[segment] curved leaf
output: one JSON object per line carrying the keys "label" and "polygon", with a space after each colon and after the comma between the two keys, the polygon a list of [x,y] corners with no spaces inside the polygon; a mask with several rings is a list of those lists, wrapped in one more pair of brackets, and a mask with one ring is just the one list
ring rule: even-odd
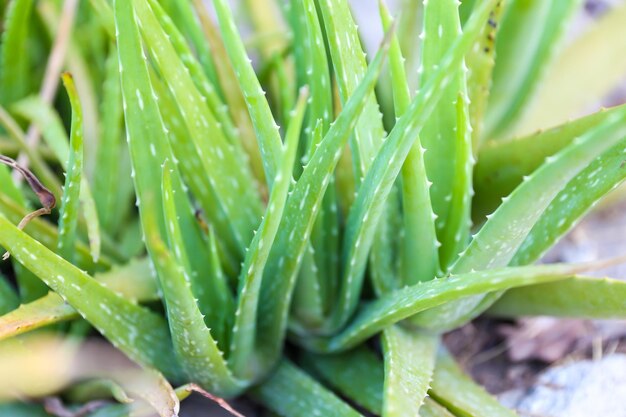
{"label": "curved leaf", "polygon": [[488,310],[489,314],[501,317],[511,317],[544,315],[564,317],[575,317],[599,319],[623,319],[626,315],[626,285],[624,281],[609,279],[602,279],[591,277],[574,277],[557,283],[533,285],[508,291]]}
{"label": "curved leaf", "polygon": [[[44,326],[80,317],[75,309],[64,301],[58,294],[51,292],[45,296],[26,304],[22,304],[17,308],[0,317],[0,339],[6,339]],[[134,302],[141,302],[154,301],[159,299],[156,286],[156,282],[147,260],[131,261],[128,265],[113,269],[104,273],[96,274],[94,278],[113,291]]]}
{"label": "curved leaf", "polygon": [[507,196],[523,181],[524,177],[540,167],[547,157],[555,154],[567,146],[574,140],[586,132],[604,123],[615,114],[626,114],[626,104],[609,109],[602,110],[591,115],[574,120],[555,127],[526,136],[505,141],[494,141],[486,143],[481,149],[474,172],[474,185],[476,192],[476,196],[473,202],[473,215],[476,220],[494,211],[501,202],[501,198]]}
{"label": "curved leaf", "polygon": [[350,323],[339,333],[330,337],[314,337],[297,339],[299,343],[312,350],[322,352],[334,352],[347,350],[392,324],[434,307],[478,294],[484,294],[520,286],[532,285],[538,283],[556,281],[565,279],[581,270],[581,266],[562,264],[537,266],[511,267],[479,272],[474,272],[420,283],[391,292],[364,306]]}
{"label": "curved leaf", "polygon": [[161,316],[135,304],[127,299],[108,289],[78,268],[59,257],[10,223],[4,216],[0,215],[0,244],[9,250],[12,256],[32,272],[71,305],[101,333],[117,347],[135,361],[161,370],[169,377],[176,377],[178,372],[172,353],[171,342],[167,326]]}
{"label": "curved leaf", "polygon": [[[510,262],[533,228],[542,217],[543,212],[575,176],[606,150],[620,141],[626,132],[622,114],[614,114],[607,122],[577,138],[572,144],[550,158],[511,194],[490,217],[452,268],[452,273],[459,273],[475,270],[484,270],[505,266]],[[412,320],[423,327],[441,330],[451,328],[469,320],[484,311],[500,295],[496,293],[484,297],[480,296],[466,299],[456,303],[451,303],[424,313]],[[540,242],[539,247],[544,247]]]}

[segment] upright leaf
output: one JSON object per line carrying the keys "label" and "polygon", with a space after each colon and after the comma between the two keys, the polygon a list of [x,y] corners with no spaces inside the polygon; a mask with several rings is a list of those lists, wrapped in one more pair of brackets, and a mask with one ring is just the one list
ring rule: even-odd
{"label": "upright leaf", "polygon": [[385,375],[383,409],[382,415],[386,417],[408,417],[418,415],[422,404],[427,395],[435,363],[437,345],[438,341],[436,336],[430,335],[413,330],[405,330],[398,326],[391,326],[383,331],[383,344],[385,359]]}
{"label": "upright leaf", "polygon": [[438,69],[418,93],[407,111],[398,121],[381,148],[364,181],[357,195],[357,199],[351,208],[347,221],[342,258],[344,275],[338,301],[327,326],[329,331],[335,331],[345,324],[355,309],[362,286],[366,257],[372,245],[375,228],[382,213],[385,201],[391,190],[406,157],[424,124],[432,112],[443,89],[451,81],[455,69],[461,62],[464,55],[474,42],[487,18],[495,0],[483,2],[468,23],[465,31],[454,43],[442,61]]}
{"label": "upright leaf", "polygon": [[116,209],[120,201],[127,203],[126,196],[119,192],[118,185],[121,175],[122,165],[121,161],[122,155],[123,112],[122,101],[122,95],[118,65],[118,56],[116,48],[112,46],[106,63],[102,102],[100,110],[102,121],[102,130],[99,140],[96,155],[96,167],[94,171],[98,174],[93,176],[93,188],[99,191],[94,196],[98,210],[98,216],[105,230],[116,230],[121,220],[119,214]]}
{"label": "upright leaf", "polygon": [[[233,233],[240,247],[244,247],[251,237],[251,231],[260,216],[260,200],[250,174],[241,164],[233,146],[230,146],[222,131],[219,123],[200,93],[157,19],[155,14],[145,0],[133,0],[133,4],[140,22],[143,37],[150,46],[149,50],[156,63],[180,110],[182,120],[188,131],[191,140],[200,158],[202,173],[208,177],[219,204],[228,218]],[[208,128],[212,133],[210,141],[205,138]],[[246,204],[241,204],[241,199],[245,199]]]}
{"label": "upright leaf", "polygon": [[381,68],[387,45],[383,44],[356,92],[350,99],[314,153],[288,198],[281,223],[265,269],[261,290],[258,338],[259,343],[268,364],[274,363],[278,359],[287,324],[287,315],[298,270],[319,208],[333,172],[341,156],[341,152],[354,128],[366,102],[366,97],[372,90]]}
{"label": "upright leaf", "polygon": [[266,98],[247,55],[241,38],[235,26],[234,19],[229,7],[224,0],[216,0],[213,2],[217,14],[223,39],[232,65],[239,80],[240,84],[257,137],[258,145],[261,152],[266,179],[270,188],[278,170],[281,142],[278,126],[275,121]]}
{"label": "upright leaf", "polygon": [[493,80],[485,123],[484,136],[489,139],[500,137],[519,120],[522,111],[531,98],[551,61],[567,22],[580,3],[580,0],[570,0],[555,2],[547,2],[539,0],[511,0],[505,10],[496,42],[496,63],[493,72]]}
{"label": "upright leaf", "polygon": [[305,110],[308,94],[307,90],[302,90],[298,104],[287,132],[286,141],[281,162],[276,173],[265,216],[250,245],[239,278],[238,304],[233,329],[229,361],[235,375],[249,380],[258,378],[258,373],[266,371],[255,369],[254,350],[256,340],[258,307],[260,291],[263,275],[282,219],[290,184],[292,180],[292,174],[300,132]]}
{"label": "upright leaf", "polygon": [[[404,232],[401,255],[402,259],[402,281],[407,284],[412,284],[434,278],[439,270],[438,244],[430,195],[430,183],[427,176],[424,160],[424,150],[418,137],[406,157],[401,171]],[[390,69],[392,80],[395,113],[398,118],[405,113],[410,104],[410,94],[403,63],[404,61],[398,38],[394,35],[390,49]],[[389,30],[391,23],[391,18],[382,1],[380,7],[384,30]]]}
{"label": "upright leaf", "polygon": [[60,211],[58,251],[61,256],[72,263],[74,256],[74,244],[76,237],[76,232],[78,217],[80,185],[83,173],[83,126],[82,111],[76,89],[71,74],[65,73],[63,76],[63,81],[71,102],[72,112],[72,120],[69,157],[67,165],[66,178]]}
{"label": "upright leaf", "polygon": [[[146,242],[150,255],[154,262],[167,309],[169,327],[171,332],[174,352],[187,377],[198,383],[206,389],[219,395],[237,395],[244,386],[234,379],[218,346],[209,328],[205,324],[191,289],[190,279],[159,237],[156,217],[147,211],[144,215]],[[177,219],[175,211],[170,179],[169,164],[165,164],[163,177],[164,197],[164,211],[168,219]],[[174,221],[170,220],[167,227],[171,245],[175,252],[181,248],[180,233]]]}
{"label": "upright leaf", "polygon": [[[462,98],[467,97],[466,76],[467,67],[462,59],[451,68],[451,80],[441,93],[440,98],[420,132],[422,145],[426,150],[424,157],[428,179],[433,183],[430,189],[433,210],[436,216],[437,235],[442,244],[440,251],[442,269],[447,267],[464,239],[468,229],[467,222],[459,222],[458,216],[463,217],[463,208],[458,206],[465,202],[467,192],[461,188],[469,187],[456,187],[457,182],[467,182],[467,169],[462,169],[468,166],[471,175],[472,160],[468,126],[467,105]],[[438,70],[444,57],[461,33],[458,11],[458,2],[454,0],[443,0],[425,2],[423,31],[420,37],[422,41],[422,58],[420,64],[421,86],[422,90]],[[459,213],[449,214],[453,203]],[[475,43],[478,34],[472,39]],[[454,240],[458,233],[458,240]]]}
{"label": "upright leaf", "polygon": [[6,13],[6,17],[3,23],[2,45],[0,59],[0,104],[7,105],[18,100],[26,95],[30,86],[28,76],[29,72],[28,63],[29,59],[28,56],[27,37],[30,26],[29,22],[33,5],[33,0],[14,0],[9,3]]}

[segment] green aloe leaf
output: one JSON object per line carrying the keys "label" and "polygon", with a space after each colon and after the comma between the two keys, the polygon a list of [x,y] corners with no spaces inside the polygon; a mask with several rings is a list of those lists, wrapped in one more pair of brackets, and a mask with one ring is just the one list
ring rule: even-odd
{"label": "green aloe leaf", "polygon": [[406,330],[398,326],[391,326],[383,331],[383,344],[385,364],[385,375],[383,409],[382,415],[386,417],[406,417],[418,415],[420,409],[429,389],[435,362],[438,340],[437,336],[425,334],[415,330]]}
{"label": "green aloe leaf", "polygon": [[[5,339],[48,325],[77,318],[79,314],[73,307],[65,302],[62,297],[51,291],[49,294],[29,303],[21,305],[17,308],[0,317],[0,339]],[[95,274],[94,278],[113,291],[134,302],[145,302],[158,300],[159,296],[157,292],[156,281],[146,259],[145,260],[131,262],[127,265],[99,274]]]}
{"label": "green aloe leaf", "polygon": [[341,152],[354,128],[366,102],[366,98],[372,90],[381,68],[387,45],[383,44],[356,92],[350,99],[315,151],[287,200],[282,220],[264,272],[264,283],[261,290],[258,336],[260,345],[269,359],[266,363],[274,363],[280,352],[287,324],[287,315],[298,270],[318,211],[328,184],[341,155]]}
{"label": "green aloe leaf", "polygon": [[216,63],[210,45],[207,43],[198,18],[194,13],[194,9],[191,2],[182,2],[170,0],[160,2],[167,14],[188,41],[197,58],[206,77],[210,82],[217,89],[216,93],[220,93],[219,85],[217,82]]}
{"label": "green aloe leaf", "polygon": [[63,298],[112,343],[135,361],[161,370],[169,377],[176,377],[178,373],[172,353],[171,342],[167,326],[161,316],[135,304],[127,299],[108,289],[78,268],[64,260],[18,229],[3,216],[0,216],[0,244],[4,247],[21,263]]}
{"label": "green aloe leaf", "polygon": [[577,0],[571,0],[556,2],[547,2],[540,0],[512,0],[505,10],[496,42],[496,52],[497,59],[493,74],[493,80],[485,123],[484,136],[489,139],[501,136],[520,119],[522,111],[531,98],[543,77],[546,68],[551,61],[567,22],[581,2]]}
{"label": "green aloe leaf", "polygon": [[384,371],[382,362],[378,355],[363,345],[346,352],[330,355],[321,355],[304,351],[301,356],[304,367],[313,375],[342,395],[373,414],[380,415],[382,411]]}
{"label": "green aloe leaf", "polygon": [[67,164],[66,177],[63,196],[61,203],[59,217],[59,229],[58,252],[62,257],[71,262],[73,261],[74,253],[74,243],[76,239],[76,231],[78,219],[79,201],[79,197],[83,172],[83,124],[82,111],[77,91],[71,75],[68,72],[63,75],[63,82],[68,93],[72,109],[72,118],[69,157]]}
{"label": "green aloe leaf", "polygon": [[[191,79],[198,90],[205,100],[207,105],[212,113],[220,123],[219,127],[232,145],[236,147],[236,152],[240,152],[239,143],[239,135],[236,128],[229,117],[228,108],[223,102],[218,92],[214,81],[210,80],[205,73],[200,62],[196,59],[192,50],[181,33],[175,25],[170,16],[164,11],[159,2],[152,0],[147,0],[152,11],[167,35],[169,41],[187,70]],[[183,6],[172,4],[173,7],[189,8],[189,6]],[[190,10],[184,13],[187,14]],[[185,18],[192,18],[188,16]]]}
{"label": "green aloe leaf", "polygon": [[400,44],[401,50],[405,59],[404,65],[407,76],[408,85],[410,90],[413,91],[417,89],[419,82],[419,76],[418,69],[420,64],[421,54],[421,43],[415,41],[419,36],[423,28],[423,2],[402,1],[397,13],[397,26],[398,24],[397,34]]}
{"label": "green aloe leaf", "polygon": [[576,224],[581,217],[594,207],[601,198],[621,184],[626,178],[626,173],[624,167],[624,155],[626,151],[626,133],[622,128],[621,133],[613,132],[617,137],[621,137],[621,141],[595,160],[568,183],[559,193],[545,210],[519,248],[511,262],[512,265],[527,264],[537,260],[560,238]]}
{"label": "green aloe leaf", "polygon": [[432,382],[432,387],[429,393],[436,401],[443,405],[455,415],[467,417],[480,417],[484,416],[503,417],[517,417],[516,413],[505,407],[500,404],[497,399],[488,394],[484,389],[472,381],[454,362],[451,356],[441,349],[437,360]]}
{"label": "green aloe leaf", "polygon": [[173,169],[173,164],[168,160],[163,164],[164,170],[162,184],[162,194],[164,198],[164,210],[168,219],[166,231],[169,245],[176,263],[182,267],[185,279],[190,283],[192,292],[200,311],[204,316],[204,322],[212,327],[212,335],[223,349],[227,347],[228,318],[233,312],[233,301],[231,291],[223,277],[206,274],[211,265],[210,259],[211,255],[207,240],[204,238],[178,172]]}
{"label": "green aloe leaf", "polygon": [[501,198],[507,196],[523,181],[524,177],[540,167],[547,157],[555,154],[581,135],[593,128],[601,125],[614,115],[626,113],[626,104],[595,113],[555,127],[526,136],[505,141],[497,141],[489,142],[481,149],[474,173],[476,194],[473,207],[475,220],[494,211],[501,202]]}
{"label": "green aloe leaf", "polygon": [[[27,224],[24,229],[24,231],[51,250],[56,251],[58,240],[58,229],[50,223],[36,217]],[[82,269],[89,271],[93,271],[96,269],[105,269],[111,267],[111,260],[107,257],[102,257],[95,263],[87,246],[81,242],[77,241],[74,248],[75,258],[75,264]],[[21,219],[29,212],[26,209],[16,203],[0,191],[0,213],[13,223],[18,224]]]}
{"label": "green aloe leaf", "polygon": [[28,32],[30,27],[29,22],[33,5],[33,0],[12,0],[8,6],[3,24],[2,45],[0,56],[0,104],[7,105],[18,100],[26,95],[30,86],[28,77],[29,73],[29,61],[27,43]]}
{"label": "green aloe leaf", "polygon": [[282,220],[289,189],[292,179],[292,173],[295,160],[298,142],[309,92],[305,89],[301,92],[299,100],[287,132],[285,145],[281,162],[277,170],[265,215],[248,249],[239,279],[238,303],[232,336],[229,361],[234,373],[238,376],[250,380],[258,377],[259,370],[251,366],[256,361],[251,361],[255,346],[258,305],[263,274]]}
{"label": "green aloe leaf", "polygon": [[[467,84],[469,104],[469,117],[472,130],[472,148],[475,156],[481,147],[484,138],[482,134],[492,82],[493,70],[495,63],[495,42],[506,2],[498,2],[492,11],[489,19],[475,45],[466,56],[466,63],[469,70],[467,76]],[[469,8],[468,3],[473,7],[474,0],[466,0],[461,3],[459,11],[460,15]],[[460,16],[463,22],[467,20]]]}
{"label": "green aloe leaf", "polygon": [[[317,5],[323,21],[329,51],[341,102],[345,105],[363,78],[367,68],[367,64],[357,28],[347,0],[318,0]],[[350,148],[356,190],[362,182],[384,140],[385,134],[382,115],[375,95],[373,91],[367,96],[365,106],[350,139]],[[399,209],[395,199],[389,199],[390,203],[386,205],[384,215],[373,243],[372,255],[370,262],[375,282],[382,281],[382,277],[390,275],[394,269],[392,249],[388,239],[389,234],[396,234],[391,228],[394,224],[393,220],[399,216]],[[343,193],[352,194],[354,190],[342,190]],[[379,283],[380,287],[386,286]]]}
{"label": "green aloe leaf", "polygon": [[441,243],[440,254],[442,269],[449,270],[461,251],[465,248],[470,235],[471,221],[470,213],[471,209],[471,202],[474,192],[472,183],[474,160],[471,139],[472,128],[469,123],[468,106],[467,96],[460,92],[455,103],[457,116],[456,127],[456,159],[454,165],[454,175],[447,217],[444,229],[441,234]]}
{"label": "green aloe leaf", "polygon": [[429,397],[427,397],[423,405],[420,409],[420,417],[454,417],[454,415],[446,408],[440,404]]}
{"label": "green aloe leaf", "polygon": [[264,66],[258,70],[258,78],[261,83],[269,83],[275,86],[274,90],[273,111],[277,114],[276,119],[281,121],[286,124],[290,118],[289,113],[295,104],[295,98],[293,92],[296,91],[294,80],[289,71],[291,67],[288,63],[288,55],[289,49],[277,51],[266,61]]}
{"label": "green aloe leaf", "polygon": [[541,284],[507,291],[502,298],[488,310],[489,314],[504,317],[544,315],[566,317],[575,317],[600,319],[623,318],[624,314],[624,302],[626,291],[626,285],[623,281],[610,279],[602,279],[591,277],[576,277],[554,284]]}
{"label": "green aloe leaf", "polygon": [[102,122],[102,129],[96,154],[96,167],[94,172],[99,173],[93,177],[93,188],[98,191],[94,196],[100,221],[104,230],[117,230],[123,218],[117,210],[121,203],[127,205],[130,196],[120,193],[119,184],[123,173],[131,173],[122,171],[125,167],[121,160],[123,143],[122,139],[123,129],[123,118],[122,95],[118,65],[118,55],[116,49],[113,45],[106,61],[102,103],[100,111]]}
{"label": "green aloe leaf", "polygon": [[344,241],[343,264],[344,275],[336,307],[328,324],[328,328],[335,331],[344,325],[355,310],[362,285],[367,255],[372,245],[375,228],[383,210],[385,200],[389,195],[405,159],[421,129],[433,110],[444,87],[451,81],[455,69],[462,61],[464,55],[473,44],[488,17],[495,0],[484,2],[467,24],[465,32],[457,39],[440,64],[439,68],[420,90],[407,111],[398,121],[386,140],[366,176],[348,216]]}
{"label": "green aloe leaf", "polygon": [[516,133],[521,134],[563,123],[583,110],[606,97],[623,78],[626,68],[626,57],[613,52],[626,49],[626,27],[623,23],[626,18],[626,6],[620,5],[611,10],[594,22],[593,26],[568,45],[566,49],[555,58],[555,62],[549,67],[544,81],[526,115],[517,126]]}
{"label": "green aloe leaf", "polygon": [[296,25],[303,30],[303,46],[304,52],[302,62],[299,66],[304,72],[302,85],[308,85],[310,92],[310,102],[307,117],[308,138],[307,149],[307,156],[310,157],[319,141],[315,140],[314,131],[316,125],[322,122],[320,141],[326,132],[332,119],[333,111],[332,92],[331,87],[332,83],[329,70],[326,47],[322,29],[314,0],[306,0],[302,2],[290,2],[294,14],[298,14],[298,21]]}
{"label": "green aloe leaf", "polygon": [[242,40],[235,26],[234,19],[229,7],[224,0],[215,0],[213,3],[217,14],[223,39],[234,70],[239,80],[241,90],[244,96],[253,125],[257,135],[258,146],[261,152],[266,179],[271,189],[279,164],[281,152],[281,141],[278,127],[271,112],[269,105],[245,50]]}
{"label": "green aloe leaf", "polygon": [[[224,350],[228,352],[229,344],[229,339],[233,324],[234,318],[234,313],[236,309],[235,300],[225,274],[219,252],[219,247],[214,230],[210,228],[209,233],[209,267],[207,272],[208,278],[203,274],[199,274],[198,287],[200,287],[207,279],[211,286],[204,284],[203,289],[207,297],[211,299],[209,306],[215,306],[205,313],[205,323],[210,324],[213,332],[218,340],[223,342]],[[204,306],[199,300],[201,311]],[[215,296],[219,297],[219,300],[213,300]],[[219,317],[210,321],[215,316]],[[195,291],[196,294],[201,291]]]}
{"label": "green aloe leaf", "polygon": [[[251,174],[243,168],[233,146],[229,146],[228,140],[223,134],[215,115],[210,111],[204,97],[196,87],[192,79],[151,9],[145,0],[134,0],[133,4],[141,24],[141,32],[157,65],[179,108],[185,126],[200,158],[202,171],[207,175],[218,202],[229,219],[235,238],[242,249],[251,238],[251,231],[258,221],[261,209],[258,194],[254,188]],[[205,138],[207,129],[212,132],[210,141]],[[241,204],[241,199],[245,200],[246,204]],[[224,181],[225,176],[229,181]]]}
{"label": "green aloe leaf", "polygon": [[308,328],[316,328],[321,324],[324,314],[324,302],[322,298],[325,294],[323,292],[321,282],[323,278],[316,264],[314,248],[310,245],[305,250],[294,289],[291,313],[295,320],[290,325],[291,330],[302,333],[306,333]]}
{"label": "green aloe leaf", "polygon": [[[318,0],[317,4],[322,16],[330,54],[337,80],[341,100],[344,106],[362,81],[366,72],[367,66],[364,53],[362,49],[356,25],[352,17],[348,2],[344,0]],[[362,176],[366,173],[383,141],[384,133],[381,114],[374,93],[367,95],[365,107],[356,125],[353,137],[350,143],[355,174],[357,183],[362,182]]]}
{"label": "green aloe leaf", "polygon": [[[467,217],[468,213],[467,208],[458,207],[469,202],[469,193],[462,188],[471,188],[471,174],[472,160],[467,102],[458,99],[467,97],[466,76],[467,68],[463,60],[459,60],[449,69],[450,81],[442,90],[429,118],[425,121],[420,132],[421,145],[427,150],[424,156],[427,176],[432,183],[430,191],[433,210],[436,215],[437,234],[441,243],[441,265],[445,270],[465,240],[468,230],[467,219],[461,222],[458,217]],[[419,72],[421,76],[420,85],[425,89],[428,82],[438,71],[444,57],[461,33],[457,2],[453,0],[425,2],[423,31],[420,37],[422,41],[422,54]],[[456,212],[449,214],[454,203]],[[479,34],[475,33],[473,43],[477,40]],[[487,23],[485,19],[479,30]],[[459,182],[465,186],[456,186]]]}
{"label": "green aloe leaf", "polygon": [[[146,237],[146,244],[158,275],[168,314],[168,322],[172,337],[174,352],[188,378],[198,383],[206,389],[221,395],[237,395],[243,387],[231,374],[224,357],[206,324],[192,292],[190,278],[186,276],[184,270],[170,253],[161,239],[154,214],[147,211],[144,214],[144,229]],[[172,188],[169,163],[163,166],[163,184],[164,192],[163,207],[166,219],[177,219]],[[170,244],[175,250],[183,244],[180,240],[181,234],[173,220],[167,225]]]}
{"label": "green aloe leaf", "polygon": [[484,294],[511,288],[565,279],[581,270],[581,266],[562,264],[502,268],[479,272],[475,272],[433,280],[406,287],[387,294],[364,306],[350,323],[338,334],[328,337],[315,337],[299,339],[299,343],[313,350],[323,352],[334,352],[347,350],[389,326],[411,316],[443,304],[448,304],[478,294]]}
{"label": "green aloe leaf", "polygon": [[[406,157],[401,171],[404,232],[402,247],[402,281],[407,284],[430,280],[436,276],[439,270],[438,244],[430,195],[430,183],[427,178],[424,160],[424,150],[418,137]],[[396,117],[401,117],[409,107],[411,101],[404,65],[404,60],[398,38],[394,36],[391,43],[389,60]],[[380,6],[383,29],[389,30],[391,23],[391,18],[382,0]]]}
{"label": "green aloe leaf", "polygon": [[[304,364],[306,369],[311,369],[313,374],[321,379],[351,401],[375,415],[381,415],[383,408],[384,376],[385,372],[383,362],[378,355],[364,346],[360,346],[348,352],[330,355],[320,355],[309,353],[303,355]],[[430,397],[425,397],[422,405],[419,409],[419,414],[414,413],[409,415],[418,415],[422,417],[452,417],[453,415]],[[426,349],[432,351],[432,362],[435,358],[434,340],[425,343],[431,346]],[[432,367],[427,380],[431,381]],[[407,409],[413,409],[413,403]]]}
{"label": "green aloe leaf", "polygon": [[[451,272],[456,273],[502,267],[509,264],[531,231],[541,218],[544,211],[567,185],[570,180],[593,163],[594,159],[621,140],[626,132],[623,122],[624,118],[621,114],[615,114],[603,124],[587,132],[573,141],[571,145],[547,159],[545,163],[523,182],[498,208],[489,218],[453,267]],[[499,297],[498,293],[486,296],[468,298],[457,303],[451,303],[424,313],[413,320],[421,326],[440,330],[458,325],[478,315]],[[535,248],[545,248],[541,242]],[[557,207],[563,206],[557,201]]]}
{"label": "green aloe leaf", "polygon": [[308,375],[286,360],[282,360],[270,378],[257,387],[253,388],[252,393],[253,397],[270,409],[284,417],[307,417],[312,415],[344,417],[357,417],[362,416],[333,393],[325,388]]}
{"label": "green aloe leaf", "polygon": [[18,307],[20,302],[19,297],[7,279],[4,275],[0,274],[0,315],[3,315],[13,310]]}
{"label": "green aloe leaf", "polygon": [[201,158],[192,141],[188,140],[189,135],[188,130],[182,121],[182,116],[174,98],[163,83],[155,74],[151,72],[151,84],[159,98],[159,110],[163,119],[163,123],[167,131],[174,156],[174,161],[186,161],[186,163],[177,163],[184,183],[188,185],[201,211],[202,215],[212,227],[219,238],[220,254],[224,263],[224,267],[230,271],[235,269],[236,258],[243,249],[236,240],[228,218],[225,214],[212,189],[210,177],[203,175],[197,175],[199,167],[203,164]]}
{"label": "green aloe leaf", "polygon": [[161,164],[171,156],[167,133],[155,100],[156,94],[151,84],[146,60],[142,48],[140,36],[131,2],[115,0],[114,7],[117,46],[123,98],[123,104],[128,144],[133,170],[132,174],[143,227],[145,230],[144,213],[149,211],[155,216],[161,236],[165,236],[165,222],[162,209],[161,182],[155,179],[162,177]]}
{"label": "green aloe leaf", "polygon": [[[298,47],[294,52],[297,67],[304,73],[299,76],[301,84],[309,86],[310,96],[306,125],[304,132],[303,164],[306,164],[328,130],[333,115],[332,84],[327,56],[326,45],[314,0],[308,0],[304,2],[296,1],[289,2],[296,21],[291,25],[294,34],[302,30],[301,57],[298,56]],[[335,177],[332,175],[311,234],[311,244],[301,271],[305,271],[305,265],[309,266],[309,280],[300,277],[296,288],[295,297],[302,293],[301,299],[303,303],[295,302],[294,306],[303,306],[307,300],[312,303],[313,310],[323,310],[310,315],[317,326],[320,316],[330,308],[335,293],[338,271],[339,224]],[[297,288],[306,283],[315,289],[315,293],[311,293],[306,287],[301,292]]]}
{"label": "green aloe leaf", "polygon": [[[70,142],[60,117],[49,104],[45,103],[42,99],[36,96],[31,96],[19,101],[13,107],[14,111],[34,123],[42,132],[42,136],[63,168],[67,171],[69,168],[68,163],[71,152]],[[96,204],[89,185],[84,175],[81,175],[80,183],[79,200],[83,207],[82,216],[79,221],[79,230],[87,229],[92,257],[97,262],[100,256],[102,241],[101,233]],[[81,135],[84,139],[84,129]]]}
{"label": "green aloe leaf", "polygon": [[238,130],[243,147],[248,156],[250,166],[260,186],[265,186],[265,174],[263,170],[263,164],[259,147],[257,143],[256,135],[243,93],[239,85],[236,74],[230,62],[226,47],[217,26],[214,22],[202,0],[193,0],[194,6],[213,56],[217,79],[224,95],[224,100],[228,107],[229,112]]}

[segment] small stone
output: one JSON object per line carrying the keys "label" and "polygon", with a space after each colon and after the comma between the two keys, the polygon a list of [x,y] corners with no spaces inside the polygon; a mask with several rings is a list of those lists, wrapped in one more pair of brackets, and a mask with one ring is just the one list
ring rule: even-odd
{"label": "small stone", "polygon": [[524,393],[516,392],[510,392],[502,394],[499,400],[519,412],[520,417],[534,417],[538,416],[557,417],[626,417],[626,355],[620,354],[614,354],[597,361],[587,360],[562,365],[551,368],[540,375],[535,385]]}

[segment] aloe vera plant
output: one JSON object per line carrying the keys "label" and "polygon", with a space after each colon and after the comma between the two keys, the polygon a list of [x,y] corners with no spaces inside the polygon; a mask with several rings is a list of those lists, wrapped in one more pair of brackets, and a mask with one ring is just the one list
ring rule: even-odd
{"label": "aloe vera plant", "polygon": [[[563,112],[581,112],[566,101],[552,120],[546,115],[541,82],[565,71],[575,80],[576,47],[599,41],[618,51],[622,38],[610,35],[625,7],[617,7],[568,47],[563,40],[566,25],[581,3],[508,0],[402,2],[398,25],[383,1],[379,1],[380,25],[385,35],[374,55],[366,56],[348,0],[256,1],[241,7],[253,30],[249,38],[241,35],[241,23],[226,0],[201,1],[157,0],[11,0],[2,2],[3,29],[0,60],[0,244],[6,254],[0,277],[0,355],[15,355],[15,363],[0,369],[0,414],[47,415],[37,404],[20,404],[16,399],[64,393],[67,407],[95,416],[176,415],[190,390],[200,390],[235,414],[222,399],[246,396],[274,414],[286,416],[514,416],[464,374],[442,344],[441,335],[485,313],[507,317],[544,314],[594,318],[625,317],[626,283],[611,279],[597,280],[580,274],[605,263],[538,265],[534,263],[626,176],[626,104],[563,123]],[[104,358],[122,354],[136,364],[131,373],[89,365],[95,339],[105,339]],[[60,59],[66,72],[54,102],[40,93],[49,89]],[[607,93],[606,82],[590,85],[592,98]],[[24,378],[11,380],[6,369],[22,368]],[[388,84],[391,100],[375,88]]]}

